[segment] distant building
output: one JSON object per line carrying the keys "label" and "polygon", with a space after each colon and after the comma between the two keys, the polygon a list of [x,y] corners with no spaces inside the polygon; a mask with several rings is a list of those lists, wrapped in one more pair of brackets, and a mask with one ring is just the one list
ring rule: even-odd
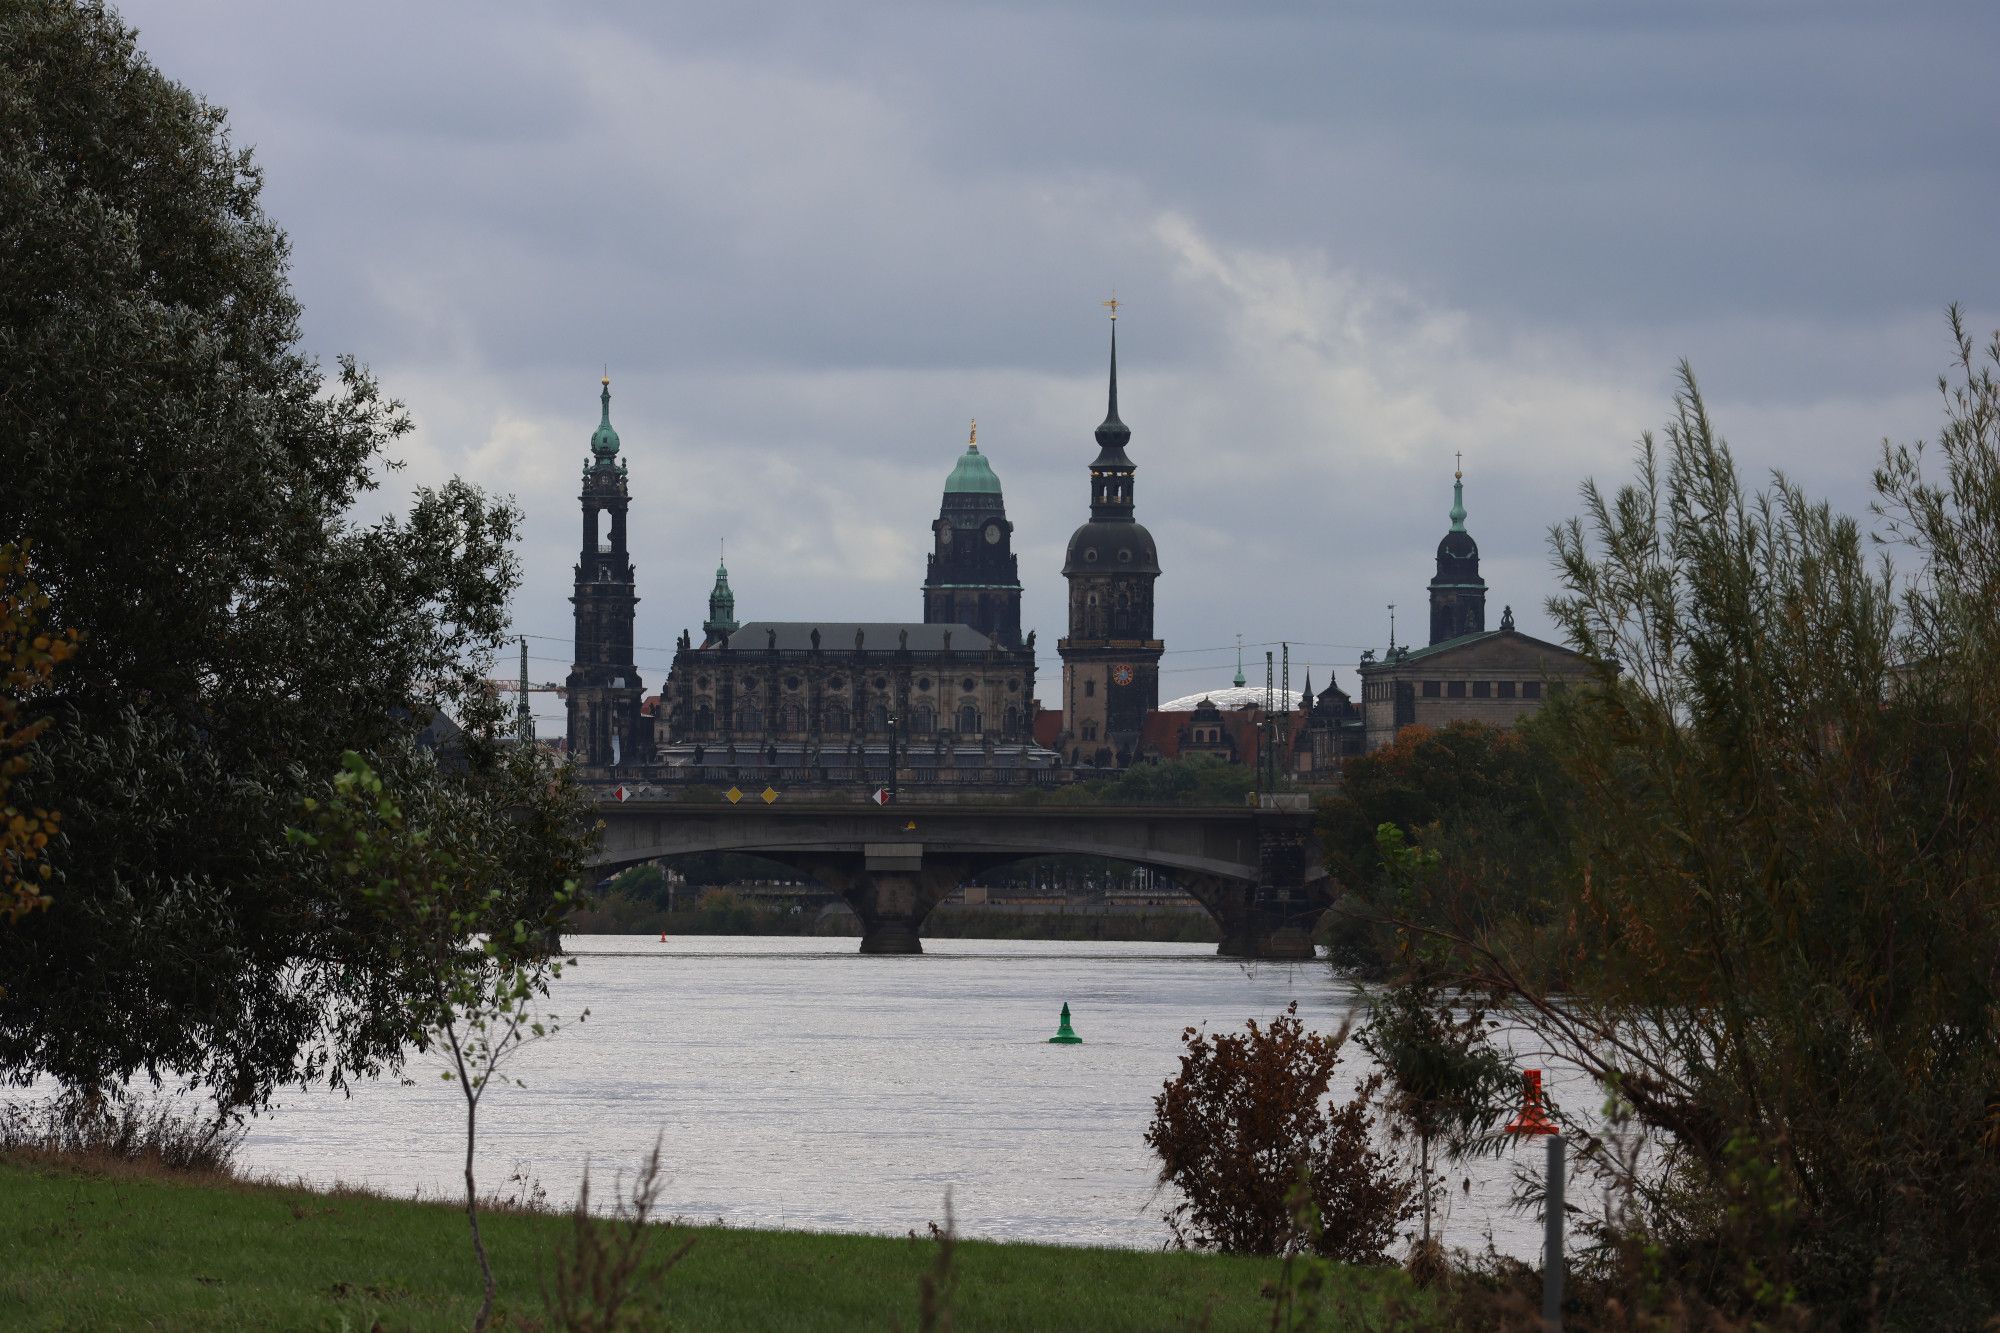
{"label": "distant building", "polygon": [[1005,648],[1022,647],[1021,612],[1022,591],[1017,560],[1011,549],[1012,524],[1007,518],[1000,484],[988,460],[979,452],[975,420],[965,452],[946,481],[938,519],[933,523],[934,549],[928,559],[924,590],[924,623],[970,626]]}
{"label": "distant building", "polygon": [[1478,546],[1465,527],[1466,512],[1463,500],[1463,476],[1461,468],[1454,473],[1454,501],[1449,516],[1452,524],[1437,546],[1435,573],[1429,585],[1430,645],[1485,631],[1485,582],[1480,575]]}
{"label": "distant building", "polygon": [[1158,708],[1159,662],[1165,646],[1154,634],[1154,585],[1161,571],[1153,536],[1134,517],[1135,466],[1125,452],[1132,433],[1119,417],[1114,306],[1107,416],[1094,432],[1099,452],[1090,466],[1091,519],[1075,530],[1067,546],[1063,575],[1068,584],[1068,633],[1057,645],[1063,664],[1063,726],[1056,746],[1069,764],[1121,768],[1146,756],[1143,742],[1148,716]]}
{"label": "distant building", "polygon": [[977,444],[977,427],[946,483],[924,586],[925,619],[921,622],[739,621],[725,563],[718,563],[701,644],[682,634],[654,713],[652,780],[886,784],[892,761],[900,782],[1012,784],[1052,775],[1058,756],[1033,742],[1036,713],[1033,635],[1020,636],[1020,586],[1001,486]]}
{"label": "distant building", "polygon": [[675,769],[764,771],[791,782],[866,781],[870,772],[886,782],[892,743],[896,767],[911,781],[975,781],[990,770],[1049,769],[1056,757],[1032,744],[1034,659],[1028,647],[1008,647],[964,624],[753,621],[698,647],[684,634],[675,654],[656,719],[656,777],[673,778]]}
{"label": "distant building", "polygon": [[1419,650],[1392,644],[1380,662],[1366,651],[1359,667],[1363,697],[1361,708],[1365,751],[1373,751],[1390,744],[1403,727],[1415,724],[1436,727],[1461,719],[1506,728],[1533,711],[1553,692],[1597,678],[1597,664],[1566,648],[1517,632],[1510,607],[1504,610],[1499,630],[1484,630],[1485,583],[1480,574],[1478,546],[1466,529],[1462,473],[1455,473],[1451,526],[1437,548],[1435,575],[1430,584],[1431,642]]}
{"label": "distant building", "polygon": [[643,684],[634,661],[635,575],[627,549],[628,486],[626,465],[618,457],[621,441],[609,418],[609,375],[601,382],[601,420],[591,439],[581,487],[582,546],[574,572],[574,663],[565,683],[568,755],[588,780],[614,777],[618,772],[639,768],[649,760],[650,736],[641,716]]}
{"label": "distant building", "polygon": [[1311,784],[1323,784],[1338,780],[1341,765],[1346,759],[1365,752],[1365,727],[1363,711],[1331,678],[1325,689],[1315,697],[1308,677],[1303,700],[1303,724],[1293,742],[1293,773],[1298,780]]}

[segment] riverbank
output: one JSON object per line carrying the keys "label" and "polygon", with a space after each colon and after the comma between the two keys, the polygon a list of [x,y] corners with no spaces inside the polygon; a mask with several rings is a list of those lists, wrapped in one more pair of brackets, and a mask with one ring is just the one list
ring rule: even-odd
{"label": "riverbank", "polygon": [[[124,1164],[21,1156],[0,1159],[0,1302],[10,1327],[82,1329],[392,1328],[464,1329],[477,1309],[479,1286],[462,1209],[448,1205],[170,1174]],[[960,1241],[953,1247],[947,1302],[951,1327],[960,1330],[1262,1329],[1271,1326],[1276,1260],[1182,1253]],[[637,1309],[683,1330],[822,1330],[920,1328],[919,1293],[925,1276],[938,1274],[939,1246],[935,1240],[674,1225],[654,1238],[655,1255],[692,1239],[694,1247]],[[541,1327],[552,1258],[573,1229],[567,1214],[496,1210],[481,1219],[501,1291],[497,1328]],[[1336,1302],[1373,1324],[1408,1287],[1398,1270],[1334,1269]]]}

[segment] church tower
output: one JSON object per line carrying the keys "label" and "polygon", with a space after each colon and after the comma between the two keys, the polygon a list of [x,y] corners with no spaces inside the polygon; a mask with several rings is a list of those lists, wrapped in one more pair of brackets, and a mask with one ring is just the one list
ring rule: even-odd
{"label": "church tower", "polygon": [[1136,758],[1144,718],[1158,706],[1158,672],[1163,643],[1154,637],[1154,583],[1160,573],[1154,540],[1134,518],[1134,465],[1125,452],[1131,433],[1117,412],[1115,300],[1108,302],[1113,319],[1107,416],[1094,434],[1100,450],[1091,464],[1091,517],[1069,540],[1063,572],[1069,588],[1068,635],[1058,643],[1064,677],[1062,752],[1069,761],[1120,766]]}
{"label": "church tower", "polygon": [[708,618],[703,622],[705,648],[717,645],[740,628],[736,615],[733,592],[729,584],[725,561],[719,556],[715,582],[709,598]]}
{"label": "church tower", "polygon": [[649,747],[640,714],[642,683],[634,663],[635,578],[627,547],[628,493],[626,467],[618,458],[620,440],[609,419],[609,375],[602,380],[600,423],[590,440],[591,456],[585,466],[580,497],[582,513],[582,548],[575,569],[573,666],[566,681],[570,762],[586,769],[611,770],[645,763]]}
{"label": "church tower", "polygon": [[1006,518],[1000,483],[978,446],[976,421],[972,423],[969,444],[946,481],[939,518],[933,523],[934,549],[928,560],[923,592],[925,624],[966,624],[1007,648],[1021,648],[1020,610],[1022,594],[1016,558],[1011,551],[1012,524]]}
{"label": "church tower", "polygon": [[1462,467],[1454,473],[1454,503],[1450,512],[1451,526],[1436,549],[1436,573],[1429,585],[1431,623],[1429,643],[1434,644],[1484,630],[1484,604],[1486,585],[1479,572],[1478,546],[1465,527]]}

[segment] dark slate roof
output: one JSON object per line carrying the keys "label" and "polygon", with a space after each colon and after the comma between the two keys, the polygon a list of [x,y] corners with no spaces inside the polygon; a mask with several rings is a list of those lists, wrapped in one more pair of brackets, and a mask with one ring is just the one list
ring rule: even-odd
{"label": "dark slate roof", "polygon": [[812,648],[811,633],[819,630],[821,651],[853,651],[856,631],[864,634],[864,650],[873,652],[894,651],[899,647],[902,633],[908,632],[908,648],[914,652],[936,652],[944,649],[944,635],[950,633],[952,651],[984,651],[993,645],[991,638],[967,625],[887,622],[803,622],[754,621],[746,623],[728,637],[732,650],[757,651],[769,648],[771,630],[776,632],[776,647],[781,651],[808,651]]}

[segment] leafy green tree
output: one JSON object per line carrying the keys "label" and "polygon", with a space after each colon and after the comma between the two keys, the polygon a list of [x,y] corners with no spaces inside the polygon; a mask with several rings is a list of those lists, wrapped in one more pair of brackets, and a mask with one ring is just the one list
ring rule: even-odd
{"label": "leafy green tree", "polygon": [[1826,1326],[1969,1327],[1985,1321],[2000,1299],[2000,933],[2000,518],[2000,338],[1979,354],[1953,311],[1957,375],[1943,382],[1947,421],[1936,450],[1888,446],[1875,478],[1884,539],[1909,558],[1902,578],[1871,552],[1859,526],[1782,478],[1749,495],[1686,367],[1664,440],[1644,439],[1635,480],[1611,494],[1584,486],[1585,517],[1556,528],[1553,545],[1566,592],[1550,605],[1575,648],[1626,669],[1545,709],[1560,761],[1580,792],[1564,835],[1579,863],[1547,925],[1576,967],[1565,992],[1535,974],[1494,931],[1461,935],[1455,949],[1461,971],[1558,1058],[1591,1073],[1658,1148],[1618,1159],[1594,1136],[1577,1140],[1587,1160],[1625,1180],[1632,1222],[1667,1301],[1736,1318],[1787,1319],[1797,1298]]}
{"label": "leafy green tree", "polygon": [[[525,1045],[557,1031],[558,1015],[535,1010],[566,966],[547,946],[575,889],[573,882],[527,906],[540,914],[526,916],[505,856],[515,842],[504,825],[512,819],[458,785],[411,783],[407,798],[392,790],[361,756],[349,752],[326,797],[302,801],[303,826],[287,829],[290,841],[326,857],[358,916],[392,946],[384,962],[399,994],[405,1041],[415,1050],[444,1057],[443,1077],[458,1087],[465,1103],[464,1203],[484,1294],[473,1328],[484,1329],[491,1315],[497,1286],[480,1228],[475,1168],[478,1118],[485,1095]],[[526,750],[516,762],[535,767],[538,757]]]}
{"label": "leafy green tree", "polygon": [[[1449,971],[1448,957],[1425,933],[1405,927],[1398,939],[1400,962],[1396,983],[1375,994],[1356,1041],[1374,1058],[1387,1083],[1380,1107],[1395,1137],[1414,1142],[1416,1187],[1422,1227],[1415,1271],[1441,1267],[1434,1237],[1434,1218],[1444,1187],[1437,1160],[1460,1161],[1494,1145],[1493,1135],[1518,1083],[1511,1064],[1490,1042],[1491,1021],[1473,998],[1450,990],[1443,982]],[[1381,852],[1391,883],[1408,884],[1435,865],[1439,855],[1408,846],[1396,825],[1384,823],[1377,832]]]}
{"label": "leafy green tree", "polygon": [[[260,206],[261,174],[218,110],[158,72],[102,4],[23,0],[0,9],[0,436],[8,444],[0,533],[31,536],[50,622],[81,631],[83,647],[27,706],[46,725],[27,779],[39,802],[64,814],[51,857],[53,905],[0,935],[0,1068],[15,1082],[47,1074],[71,1086],[96,1087],[139,1073],[203,1082],[231,1106],[257,1106],[288,1080],[348,1078],[396,1056],[406,1030],[396,942],[353,913],[328,865],[283,836],[296,805],[354,750],[403,784],[457,784],[492,808],[513,810],[511,887],[549,895],[573,874],[581,845],[575,802],[509,761],[502,711],[479,684],[505,631],[519,512],[457,481],[418,493],[404,516],[363,524],[352,513],[410,423],[352,359],[328,373],[301,351],[284,236]],[[463,723],[456,773],[415,766],[407,743],[443,711]]]}
{"label": "leafy green tree", "polygon": [[[1459,721],[1440,728],[1408,726],[1384,749],[1348,760],[1340,789],[1317,802],[1318,827],[1330,870],[1343,890],[1326,925],[1332,962],[1369,978],[1387,978],[1400,966],[1404,950],[1398,923],[1448,928],[1463,933],[1506,928],[1525,946],[1535,940],[1550,910],[1551,887],[1568,873],[1568,853],[1560,822],[1575,793],[1534,720],[1507,730]],[[1398,865],[1385,856],[1380,831],[1385,824],[1429,855]],[[1566,964],[1560,957],[1538,957],[1531,965],[1558,974]]]}

